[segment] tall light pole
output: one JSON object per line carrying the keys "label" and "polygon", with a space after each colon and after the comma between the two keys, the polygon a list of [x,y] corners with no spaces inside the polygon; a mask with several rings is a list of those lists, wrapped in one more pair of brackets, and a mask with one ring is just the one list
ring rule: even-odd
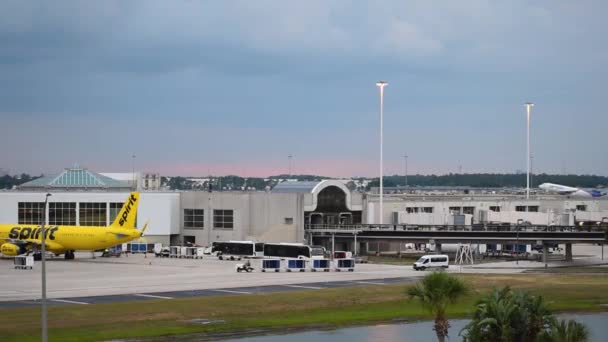
{"label": "tall light pole", "polygon": [[389,84],[385,81],[380,81],[376,83],[380,90],[380,176],[379,180],[380,184],[380,208],[379,220],[380,218],[379,224],[383,224],[383,105],[384,91],[384,87]]}
{"label": "tall light pole", "polygon": [[534,163],[534,156],[531,152],[530,157],[530,187],[534,187],[533,179],[534,175],[534,167],[533,169]]}
{"label": "tall light pole", "polygon": [[533,103],[529,102],[528,102],[524,105],[526,106],[527,118],[527,181],[526,194],[526,198],[529,199],[530,191],[530,123],[531,109],[534,105]]}
{"label": "tall light pole", "polygon": [[288,174],[291,179],[292,169],[292,157],[294,157],[290,154],[289,156],[288,154]]}
{"label": "tall light pole", "polygon": [[407,177],[408,175],[407,170],[408,172],[407,165],[408,167],[407,161],[408,157],[406,153],[403,157],[405,162],[404,163],[404,172],[405,184],[406,188],[408,185],[408,181]]}
{"label": "tall light pole", "polygon": [[133,185],[135,192],[137,189],[137,187],[135,173],[135,160],[136,156],[134,153],[132,156],[132,177]]}
{"label": "tall light pole", "polygon": [[42,325],[42,342],[48,342],[47,315],[46,286],[46,269],[45,265],[46,257],[45,237],[46,233],[45,229],[48,222],[47,217],[46,210],[48,202],[48,197],[53,196],[49,193],[47,193],[45,199],[43,212],[44,218],[43,225],[41,231],[41,272],[42,294]]}

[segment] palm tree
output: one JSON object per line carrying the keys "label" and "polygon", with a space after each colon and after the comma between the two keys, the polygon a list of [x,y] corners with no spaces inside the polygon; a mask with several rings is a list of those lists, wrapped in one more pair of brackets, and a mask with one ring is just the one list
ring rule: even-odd
{"label": "palm tree", "polygon": [[407,293],[411,299],[417,299],[421,302],[423,307],[430,311],[435,317],[434,329],[439,342],[443,342],[448,334],[448,330],[450,326],[446,314],[446,310],[449,304],[454,303],[469,292],[469,287],[462,279],[443,272],[434,272],[424,277],[419,283],[417,283],[414,287],[408,288]]}
{"label": "palm tree", "polygon": [[562,320],[560,321],[554,320],[551,325],[551,329],[542,333],[539,339],[540,342],[586,342],[589,338],[589,330],[585,325],[574,320]]}
{"label": "palm tree", "polygon": [[465,341],[503,341],[505,342],[515,340],[514,337],[518,335],[512,326],[517,324],[511,324],[517,313],[518,307],[510,300],[511,292],[510,288],[506,287],[500,290],[495,290],[491,293],[480,300],[477,305],[474,315],[470,323],[465,326],[461,332]]}
{"label": "palm tree", "polygon": [[585,326],[574,321],[566,322],[558,322],[548,308],[542,296],[535,296],[523,291],[513,291],[508,286],[501,289],[495,289],[489,294],[481,299],[477,304],[472,320],[462,329],[460,334],[466,342],[485,342],[495,341],[506,342],[511,341],[532,342],[536,341],[545,342],[578,342],[587,341],[588,333]]}

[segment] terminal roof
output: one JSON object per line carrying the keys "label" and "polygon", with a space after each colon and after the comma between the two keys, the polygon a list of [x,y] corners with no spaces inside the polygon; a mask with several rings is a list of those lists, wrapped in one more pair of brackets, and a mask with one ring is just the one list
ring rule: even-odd
{"label": "terminal roof", "polygon": [[93,188],[116,189],[129,188],[129,184],[126,182],[119,181],[82,168],[67,168],[60,174],[45,176],[23,184],[19,187],[23,189],[52,188]]}
{"label": "terminal roof", "polygon": [[320,184],[323,181],[286,181],[281,183],[280,183],[274,187],[272,191],[276,193],[312,193],[316,186]]}

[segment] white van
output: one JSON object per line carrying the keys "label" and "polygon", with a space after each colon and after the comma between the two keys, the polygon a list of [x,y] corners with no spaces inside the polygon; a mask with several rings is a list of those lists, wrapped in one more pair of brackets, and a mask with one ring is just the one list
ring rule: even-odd
{"label": "white van", "polygon": [[449,268],[449,259],[447,255],[424,255],[413,264],[413,268],[416,270],[423,270],[431,268]]}

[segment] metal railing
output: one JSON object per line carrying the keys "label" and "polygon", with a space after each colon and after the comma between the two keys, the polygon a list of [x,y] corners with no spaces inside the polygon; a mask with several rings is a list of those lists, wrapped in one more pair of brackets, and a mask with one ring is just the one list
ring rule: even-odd
{"label": "metal railing", "polygon": [[312,224],[305,224],[305,230],[312,232],[351,232],[374,231],[470,231],[513,232],[608,232],[608,224],[582,227],[578,226],[533,225],[501,224],[484,224],[462,225],[419,225],[397,224],[352,224],[348,225]]}

